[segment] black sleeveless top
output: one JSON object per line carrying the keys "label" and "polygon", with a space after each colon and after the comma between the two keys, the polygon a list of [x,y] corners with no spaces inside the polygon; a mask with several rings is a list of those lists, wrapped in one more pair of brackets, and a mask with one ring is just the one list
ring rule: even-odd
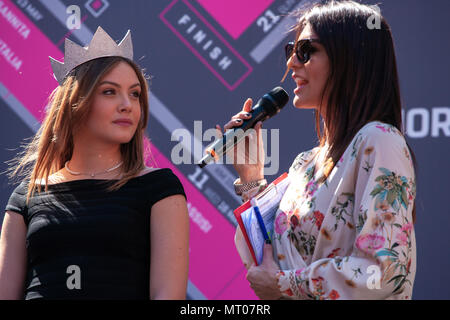
{"label": "black sleeveless top", "polygon": [[35,193],[26,206],[27,183],[23,182],[13,191],[5,210],[16,212],[22,215],[27,226],[26,246],[27,252],[27,274],[23,299],[148,299],[150,279],[150,217],[152,205],[163,198],[177,194],[187,197],[179,180],[170,169],[159,169],[131,179],[117,191],[110,192],[106,189],[111,181],[93,179],[69,181],[48,186],[48,192]]}

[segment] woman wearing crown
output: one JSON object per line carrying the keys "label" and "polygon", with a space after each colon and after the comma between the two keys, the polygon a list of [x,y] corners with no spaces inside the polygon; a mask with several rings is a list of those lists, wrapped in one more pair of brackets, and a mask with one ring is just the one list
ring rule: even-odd
{"label": "woman wearing crown", "polygon": [[0,239],[0,299],[185,299],[188,274],[188,255],[189,223],[184,188],[170,169],[158,169],[145,166],[143,140],[148,118],[148,88],[143,73],[133,61],[133,52],[130,33],[117,45],[99,26],[88,48],[83,48],[66,39],[64,64],[52,59],[53,72],[60,85],[52,93],[45,118],[39,131],[11,170],[11,176],[24,175],[23,181],[13,192],[7,205]]}

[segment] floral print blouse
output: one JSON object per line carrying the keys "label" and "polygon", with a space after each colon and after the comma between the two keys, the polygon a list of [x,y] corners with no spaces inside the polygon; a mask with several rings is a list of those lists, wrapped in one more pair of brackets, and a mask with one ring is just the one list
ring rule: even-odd
{"label": "floral print blouse", "polygon": [[411,299],[416,269],[416,246],[414,228],[412,221],[412,211],[415,198],[415,177],[411,156],[403,136],[394,126],[373,120],[358,131],[341,158],[323,183],[318,182],[323,169],[315,172],[315,163],[323,159],[325,153],[317,147],[298,155],[289,170],[291,183],[281,201],[276,215],[272,245],[281,269],[277,274],[278,285],[285,299]]}

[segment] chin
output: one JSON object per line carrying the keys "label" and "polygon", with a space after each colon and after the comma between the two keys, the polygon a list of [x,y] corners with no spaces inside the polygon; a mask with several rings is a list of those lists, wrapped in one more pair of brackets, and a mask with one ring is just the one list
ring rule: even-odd
{"label": "chin", "polygon": [[132,136],[130,137],[120,139],[120,143],[119,141],[120,144],[125,144],[129,143],[132,139],[133,138]]}
{"label": "chin", "polygon": [[136,132],[136,130],[125,130],[123,131],[119,131],[113,132],[111,138],[116,142],[121,144],[125,144],[131,141],[134,136]]}
{"label": "chin", "polygon": [[293,104],[295,108],[300,109],[315,109],[315,106],[311,106],[307,104],[303,103],[296,103],[294,102]]}
{"label": "chin", "polygon": [[107,140],[114,144],[126,144],[130,142],[132,140],[133,136],[129,135],[125,135],[121,134],[123,135],[116,135],[108,137]]}

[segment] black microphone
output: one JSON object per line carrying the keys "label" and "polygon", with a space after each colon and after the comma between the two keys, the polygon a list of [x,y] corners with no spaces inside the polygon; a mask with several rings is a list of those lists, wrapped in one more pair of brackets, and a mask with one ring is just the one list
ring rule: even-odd
{"label": "black microphone", "polygon": [[254,106],[250,112],[252,116],[250,119],[244,120],[242,126],[228,130],[223,136],[224,137],[214,142],[212,146],[208,148],[208,153],[202,158],[198,164],[201,168],[214,161],[216,157],[220,157],[228,151],[226,150],[232,150],[237,143],[245,137],[245,131],[253,127],[260,121],[264,121],[270,118],[279,112],[287,104],[289,97],[285,90],[280,87],[276,87],[262,97]]}

